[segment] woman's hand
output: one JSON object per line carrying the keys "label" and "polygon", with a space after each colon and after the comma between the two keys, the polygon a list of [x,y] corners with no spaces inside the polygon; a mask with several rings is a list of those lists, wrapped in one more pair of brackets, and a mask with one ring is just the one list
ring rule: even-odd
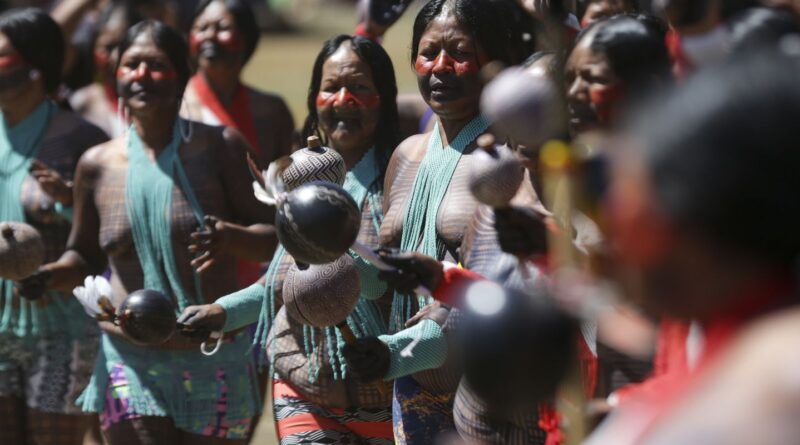
{"label": "woman's hand", "polygon": [[191,241],[189,248],[190,253],[199,254],[190,264],[200,273],[210,268],[214,264],[221,253],[230,253],[231,247],[231,228],[226,222],[220,220],[214,216],[206,216],[204,222],[205,230],[195,232],[190,235]]}
{"label": "woman's hand", "polygon": [[65,206],[72,206],[73,200],[73,185],[72,181],[65,181],[58,172],[50,168],[42,162],[34,159],[30,169],[31,174],[37,181],[44,192],[56,201]]}
{"label": "woman's hand", "polygon": [[227,314],[224,308],[218,304],[208,304],[202,305],[188,306],[183,312],[177,320],[177,322],[181,327],[180,331],[183,335],[201,340],[206,340],[211,332],[222,331],[227,318]]}
{"label": "woman's hand", "polygon": [[36,300],[42,297],[48,288],[49,280],[51,276],[50,272],[42,268],[41,268],[30,276],[16,283],[16,291],[19,296],[31,300]]}
{"label": "woman's hand", "polygon": [[381,379],[389,372],[390,366],[390,350],[386,344],[376,337],[359,338],[356,343],[345,345],[342,351],[348,366],[349,371],[360,381],[366,383]]}
{"label": "woman's hand", "polygon": [[530,257],[546,253],[547,249],[547,229],[544,216],[532,209],[519,207],[512,207],[505,209],[495,209],[495,228],[500,246],[504,252],[520,257]]}
{"label": "woman's hand", "polygon": [[435,259],[417,252],[400,252],[382,249],[378,252],[382,260],[397,269],[393,271],[380,271],[378,276],[381,280],[386,282],[397,291],[404,294],[413,294],[415,289],[422,286],[432,291],[436,289],[442,281],[444,272],[442,264]]}
{"label": "woman's hand", "polygon": [[415,315],[405,322],[405,327],[408,328],[415,325],[424,319],[430,319],[437,323],[440,327],[444,327],[450,312],[450,308],[439,301],[435,301],[421,309]]}
{"label": "woman's hand", "polygon": [[259,224],[245,227],[221,220],[217,217],[208,215],[204,221],[205,228],[190,235],[189,252],[199,255],[190,263],[200,274],[213,266],[220,256],[225,254],[252,261],[266,261],[266,253],[271,255],[272,250],[265,245],[265,239],[269,245],[269,239],[274,237],[274,229],[270,226]]}

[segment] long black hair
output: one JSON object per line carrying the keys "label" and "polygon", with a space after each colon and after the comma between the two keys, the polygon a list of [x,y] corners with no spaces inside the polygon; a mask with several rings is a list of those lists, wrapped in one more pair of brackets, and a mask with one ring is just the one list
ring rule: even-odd
{"label": "long black hair", "polygon": [[191,75],[188,47],[186,42],[182,36],[176,31],[170,27],[158,21],[152,20],[146,20],[136,24],[129,29],[124,40],[120,43],[116,71],[119,67],[123,55],[138,37],[143,34],[149,35],[157,47],[163,51],[167,56],[175,69],[179,86],[179,91],[181,98]]}
{"label": "long black hair", "polygon": [[785,37],[789,35],[800,35],[800,24],[793,14],[786,10],[759,7],[743,11],[732,18],[729,22],[731,33],[731,43],[732,53],[736,54],[751,51],[756,51],[770,46],[774,47]]}
{"label": "long black hair", "polygon": [[307,101],[308,113],[303,129],[303,138],[313,135],[319,136],[323,143],[327,145],[327,137],[319,131],[319,118],[317,112],[316,99],[321,87],[323,65],[331,55],[335,53],[344,42],[350,42],[353,50],[363,62],[369,65],[380,100],[379,119],[375,137],[375,144],[379,169],[383,174],[393,151],[399,142],[399,120],[396,100],[397,90],[394,68],[390,58],[382,46],[369,39],[359,36],[339,35],[326,41],[316,59],[313,69],[311,82],[309,86]]}
{"label": "long black hair", "polygon": [[622,14],[594,23],[578,35],[573,46],[576,46],[587,37],[591,39],[590,48],[594,51],[605,55],[614,73],[625,85],[627,89],[635,94],[645,92],[655,85],[666,86],[671,79],[671,61],[665,42],[666,26],[656,17],[640,14]]}
{"label": "long black hair", "polygon": [[681,230],[698,235],[725,251],[747,256],[784,268],[794,268],[800,255],[800,180],[800,152],[797,148],[797,118],[800,114],[800,85],[797,81],[800,61],[765,50],[704,70],[675,92],[653,101],[650,107],[639,112],[633,133],[642,145],[655,201],[660,211]]}
{"label": "long black hair", "polygon": [[430,23],[442,13],[445,5],[461,24],[467,28],[477,43],[487,54],[491,61],[499,61],[508,66],[516,65],[522,62],[530,53],[530,45],[524,36],[528,34],[528,39],[532,38],[532,29],[525,27],[530,25],[530,20],[524,20],[518,5],[514,2],[506,0],[431,0],[423,6],[416,17],[413,27],[411,54],[411,65],[415,64],[421,38]]}
{"label": "long black hair", "polygon": [[245,63],[251,58],[255,51],[260,37],[260,32],[252,9],[248,2],[241,0],[202,0],[198,5],[192,18],[193,24],[206,8],[214,1],[219,1],[223,3],[226,8],[234,18],[237,29],[243,35],[245,42]]}
{"label": "long black hair", "polygon": [[25,62],[41,72],[46,90],[51,93],[56,90],[61,81],[65,55],[65,43],[61,29],[57,23],[47,14],[39,8],[22,8],[9,10],[0,16],[0,32],[7,36],[13,46]]}

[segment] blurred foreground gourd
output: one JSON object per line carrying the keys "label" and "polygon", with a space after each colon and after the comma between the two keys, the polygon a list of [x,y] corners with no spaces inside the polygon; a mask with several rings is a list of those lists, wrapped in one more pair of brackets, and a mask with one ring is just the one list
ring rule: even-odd
{"label": "blurred foreground gourd", "polygon": [[496,145],[494,136],[486,134],[478,138],[478,144],[481,149],[475,151],[470,173],[469,182],[470,189],[475,198],[480,202],[495,208],[507,207],[512,199],[516,194],[524,178],[524,168],[509,147]]}
{"label": "blurred foreground gourd", "polygon": [[28,277],[34,273],[44,261],[45,253],[44,244],[38,231],[30,225],[20,222],[1,222],[0,227],[0,278],[12,280],[20,280]]}

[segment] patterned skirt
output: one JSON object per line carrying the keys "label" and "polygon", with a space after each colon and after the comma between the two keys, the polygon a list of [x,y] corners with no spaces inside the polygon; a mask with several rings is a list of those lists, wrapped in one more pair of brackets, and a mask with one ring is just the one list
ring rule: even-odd
{"label": "patterned skirt", "polygon": [[395,380],[393,404],[392,408],[395,443],[402,445],[421,445],[433,444],[445,437],[452,434],[455,430],[453,415],[454,394],[450,392],[436,393],[426,390],[409,375]]}
{"label": "patterned skirt", "polygon": [[345,409],[320,406],[310,401],[288,383],[276,376],[273,382],[273,407],[278,435],[281,445],[309,444],[363,444],[390,445],[394,443],[392,436],[391,412],[388,408],[359,408]]}

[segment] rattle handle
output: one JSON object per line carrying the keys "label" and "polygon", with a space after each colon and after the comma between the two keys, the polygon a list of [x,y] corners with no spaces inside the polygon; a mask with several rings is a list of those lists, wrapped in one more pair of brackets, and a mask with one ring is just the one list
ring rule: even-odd
{"label": "rattle handle", "polygon": [[[344,322],[338,324],[337,326],[339,329],[346,344],[348,345],[352,345],[356,343],[357,339],[355,335],[345,320]],[[385,382],[381,381],[376,381],[375,383],[378,391],[384,398],[389,396],[388,388]]]}

